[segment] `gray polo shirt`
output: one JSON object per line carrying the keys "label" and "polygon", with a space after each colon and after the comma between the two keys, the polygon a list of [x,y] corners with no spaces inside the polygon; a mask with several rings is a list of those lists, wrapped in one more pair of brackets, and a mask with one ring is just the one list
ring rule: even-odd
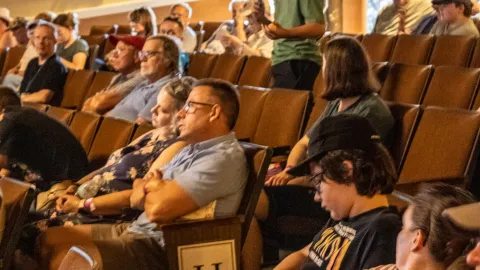
{"label": "gray polo shirt", "polygon": [[135,121],[139,116],[151,123],[151,110],[156,104],[158,92],[162,89],[173,77],[172,73],[158,80],[157,82],[149,84],[148,81],[140,84],[118,104],[106,115],[112,117],[123,119],[131,121]]}
{"label": "gray polo shirt", "polygon": [[[243,195],[244,190],[248,175],[247,163],[243,149],[238,142],[233,133],[192,145],[186,147],[173,158],[171,162],[162,169],[163,173],[163,179],[167,179],[177,182],[201,208],[216,200],[214,217],[228,216],[236,214]],[[146,235],[154,238],[163,246],[163,237],[162,232],[157,230],[157,224],[150,221],[144,212],[128,229],[131,232]]]}

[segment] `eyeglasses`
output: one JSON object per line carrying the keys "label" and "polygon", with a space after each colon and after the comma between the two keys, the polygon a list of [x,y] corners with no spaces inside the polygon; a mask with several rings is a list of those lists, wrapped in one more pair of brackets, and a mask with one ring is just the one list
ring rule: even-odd
{"label": "eyeglasses", "polygon": [[185,112],[188,113],[193,113],[195,112],[197,107],[196,106],[192,106],[192,104],[195,105],[210,106],[212,107],[216,105],[216,104],[205,103],[192,101],[188,101],[185,105],[184,108]]}
{"label": "eyeglasses", "polygon": [[112,51],[114,56],[118,56],[119,55],[123,52],[131,50],[131,48],[118,48],[116,49],[115,49]]}
{"label": "eyeglasses", "polygon": [[142,61],[146,60],[151,57],[155,55],[159,55],[163,53],[164,52],[158,51],[139,51],[138,54],[138,58]]}

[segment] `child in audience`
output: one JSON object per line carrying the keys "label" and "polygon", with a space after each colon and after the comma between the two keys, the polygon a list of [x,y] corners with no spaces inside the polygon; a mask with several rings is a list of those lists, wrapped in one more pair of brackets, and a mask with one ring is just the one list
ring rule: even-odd
{"label": "child in audience", "polygon": [[85,40],[78,38],[78,31],[79,21],[77,15],[74,13],[67,13],[63,14],[59,14],[53,21],[57,28],[58,32],[58,36],[56,54],[61,57],[61,61],[68,69],[80,70],[84,69],[88,56],[88,44]]}
{"label": "child in audience", "polygon": [[439,21],[437,21],[431,30],[430,34],[436,35],[454,35],[473,36],[477,37],[480,35],[478,30],[471,18],[473,5],[471,0],[432,0],[432,5],[438,5],[439,11]]}
{"label": "child in audience", "polygon": [[[471,239],[475,238],[478,233],[469,232],[458,227],[448,220],[442,217],[442,212],[447,208],[475,202],[474,198],[469,192],[462,189],[445,184],[432,184],[424,187],[413,199],[403,216],[403,227],[397,237],[396,260],[396,264],[394,265],[376,267],[374,270],[379,270],[396,269],[400,270],[419,269],[446,269],[455,264],[455,269],[466,269],[465,258],[461,256],[470,248]],[[472,213],[473,217],[479,213]]]}
{"label": "child in audience", "polygon": [[309,179],[316,190],[315,201],[320,202],[323,208],[330,212],[330,219],[322,230],[317,234],[309,245],[285,258],[275,269],[366,269],[382,263],[395,261],[395,245],[397,234],[402,228],[400,217],[395,208],[388,207],[388,201],[386,195],[392,193],[396,180],[396,172],[394,163],[386,148],[380,143],[378,134],[368,120],[360,116],[343,114],[326,118],[313,130],[310,142],[308,146],[308,158],[298,165],[290,170],[289,174],[300,176],[311,175]]}
{"label": "child in audience", "polygon": [[141,7],[130,12],[128,16],[131,29],[132,29],[132,35],[143,36],[141,37],[147,38],[151,36],[157,35],[157,24],[156,15],[150,7]]}

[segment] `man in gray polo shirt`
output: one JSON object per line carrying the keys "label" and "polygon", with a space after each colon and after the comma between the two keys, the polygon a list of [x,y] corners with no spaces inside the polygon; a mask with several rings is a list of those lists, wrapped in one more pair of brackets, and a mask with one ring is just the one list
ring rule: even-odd
{"label": "man in gray polo shirt", "polygon": [[48,257],[52,254],[63,254],[73,245],[80,245],[99,263],[101,269],[167,269],[162,232],[157,229],[158,224],[170,223],[181,218],[196,216],[200,218],[234,215],[239,207],[248,175],[246,159],[243,150],[231,132],[235,124],[239,111],[238,91],[230,84],[220,80],[206,79],[198,82],[192,91],[184,107],[177,115],[180,138],[190,144],[177,154],[169,164],[159,172],[153,173],[146,179],[135,180],[133,193],[130,199],[132,207],[143,209],[144,213],[132,224],[126,223],[111,225],[82,225],[69,228],[64,227],[50,228],[41,237],[42,262],[50,262],[50,268],[56,269],[56,264],[63,259],[59,256]]}
{"label": "man in gray polo shirt", "polygon": [[141,75],[148,80],[140,84],[108,113],[107,116],[133,121],[142,124],[151,122],[151,109],[155,106],[158,93],[173,77],[178,71],[179,47],[174,41],[166,36],[152,36],[146,41],[142,51],[139,52],[139,58],[141,62]]}

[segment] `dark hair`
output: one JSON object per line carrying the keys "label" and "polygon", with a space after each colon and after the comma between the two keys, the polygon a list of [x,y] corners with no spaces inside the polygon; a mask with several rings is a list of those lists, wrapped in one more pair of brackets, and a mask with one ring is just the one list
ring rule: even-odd
{"label": "dark hair", "polygon": [[79,21],[78,17],[76,13],[63,13],[65,14],[60,14],[53,20],[53,24],[59,25],[64,27],[76,31],[74,32],[78,32],[79,22]]}
{"label": "dark hair", "polygon": [[231,131],[234,127],[238,117],[240,108],[239,93],[235,86],[229,82],[219,79],[206,78],[198,81],[195,85],[195,87],[202,86],[206,86],[211,88],[213,93],[220,101],[222,108],[223,113],[227,116],[228,121],[227,125]]}
{"label": "dark hair", "polygon": [[49,28],[52,32],[53,35],[56,40],[58,36],[58,31],[56,26],[52,23],[41,20],[39,20],[36,27],[35,28],[41,27],[45,27]]}
{"label": "dark hair", "polygon": [[149,7],[141,7],[139,8],[134,10],[128,14],[129,20],[133,22],[138,23],[144,26],[145,30],[145,37],[149,37],[155,35],[158,33],[157,28],[156,16],[152,9]]}
{"label": "dark hair", "polygon": [[52,22],[57,16],[57,14],[51,11],[45,11],[47,12],[42,12],[38,14],[34,17],[34,21],[39,20],[43,20],[48,22]]}
{"label": "dark hair", "polygon": [[179,68],[179,62],[180,52],[181,50],[178,43],[171,37],[164,35],[157,35],[153,36],[150,36],[146,41],[154,40],[158,40],[162,42],[162,46],[163,54],[165,60],[165,64],[167,65],[170,72],[178,72]]}
{"label": "dark hair", "polygon": [[21,101],[19,96],[15,91],[13,88],[5,86],[0,86],[0,112],[3,112],[4,109],[9,106],[21,106]]}
{"label": "dark hair", "polygon": [[455,5],[457,8],[463,5],[464,7],[464,11],[463,13],[465,17],[470,17],[472,14],[473,5],[469,0],[468,4],[467,2],[455,2]]}
{"label": "dark hair", "polygon": [[[371,197],[377,193],[384,194],[389,194],[392,192],[397,180],[396,169],[395,164],[387,149],[380,142],[375,142],[371,151],[367,151],[355,149],[347,150],[334,150],[329,152],[318,162],[324,173],[324,176],[337,183],[346,185],[350,184],[354,184],[359,195]],[[345,166],[344,161],[350,161],[353,167],[351,177],[349,169]],[[324,177],[320,178],[324,181]]]}
{"label": "dark hair", "polygon": [[375,92],[379,91],[379,84],[377,80],[373,75],[370,60],[363,46],[355,39],[342,36],[333,38],[325,44],[324,48],[325,66],[325,75],[326,89],[323,98],[330,101],[339,98],[344,98],[353,97]]}
{"label": "dark hair", "polygon": [[166,17],[165,17],[163,21],[162,22],[162,23],[167,21],[176,23],[181,29],[183,29],[183,25],[181,21],[177,18],[169,16],[168,16]]}
{"label": "dark hair", "polygon": [[442,212],[448,208],[475,202],[474,197],[467,191],[460,188],[445,184],[437,183],[438,184],[423,185],[418,193],[414,197],[412,201],[412,223],[425,234],[426,239],[426,243],[432,256],[437,262],[442,263],[446,267],[455,261],[470,245],[470,240],[479,234],[478,233],[468,232],[457,227],[450,221],[442,216]]}

